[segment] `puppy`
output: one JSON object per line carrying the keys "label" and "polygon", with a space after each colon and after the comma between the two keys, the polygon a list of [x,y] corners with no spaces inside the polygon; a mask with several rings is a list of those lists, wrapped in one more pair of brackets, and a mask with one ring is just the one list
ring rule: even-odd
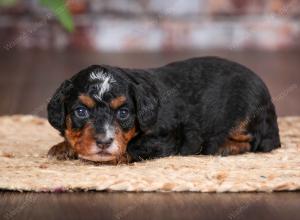
{"label": "puppy", "polygon": [[216,57],[203,57],[174,62],[162,67],[146,69],[131,69],[114,67],[106,65],[93,65],[81,71],[70,79],[63,82],[57,90],[48,105],[48,119],[51,125],[59,131],[64,138],[64,142],[58,144],[51,148],[47,155],[59,159],[73,159],[78,158],[98,162],[118,163],[164,157],[172,155],[194,155],[198,154],[215,155],[233,155],[248,152],[268,152],[281,146],[280,142],[276,112],[267,88],[261,79],[250,70],[240,64]]}

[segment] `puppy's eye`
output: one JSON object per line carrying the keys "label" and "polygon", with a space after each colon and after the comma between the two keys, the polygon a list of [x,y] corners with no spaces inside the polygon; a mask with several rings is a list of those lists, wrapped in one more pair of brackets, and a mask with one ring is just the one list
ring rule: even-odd
{"label": "puppy's eye", "polygon": [[120,120],[124,120],[128,119],[129,115],[129,111],[128,108],[122,107],[124,108],[119,109],[117,113],[117,118]]}
{"label": "puppy's eye", "polygon": [[74,112],[76,117],[80,119],[85,119],[89,117],[89,113],[87,109],[83,107],[81,107],[77,108]]}

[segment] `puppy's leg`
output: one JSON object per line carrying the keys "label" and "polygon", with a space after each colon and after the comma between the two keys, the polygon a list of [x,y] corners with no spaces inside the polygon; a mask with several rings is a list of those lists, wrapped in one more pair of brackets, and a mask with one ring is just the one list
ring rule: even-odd
{"label": "puppy's leg", "polygon": [[219,154],[223,156],[234,155],[241,154],[247,152],[249,152],[251,148],[251,146],[249,142],[241,142],[229,140],[227,140],[219,149],[217,154]]}
{"label": "puppy's leg", "polygon": [[74,151],[66,141],[65,141],[53,146],[48,152],[47,156],[50,158],[54,158],[59,160],[76,159],[77,159],[77,155]]}
{"label": "puppy's leg", "polygon": [[245,121],[231,131],[228,136],[218,150],[217,154],[221,154],[223,156],[240,154],[251,151],[251,143],[253,139],[252,135],[247,131],[247,129],[248,121]]}
{"label": "puppy's leg", "polygon": [[201,132],[198,128],[197,124],[195,123],[191,120],[191,122],[184,125],[183,132],[182,145],[180,148],[179,154],[182,155],[196,155],[202,153],[203,146],[203,142],[204,142],[201,136]]}
{"label": "puppy's leg", "polygon": [[265,107],[262,112],[254,118],[251,122],[250,126],[250,130],[254,137],[252,143],[252,147],[251,151],[256,152],[256,151],[263,152],[268,152],[274,149],[281,147],[279,132],[277,121],[277,118],[274,105],[271,103]]}
{"label": "puppy's leg", "polygon": [[178,152],[179,145],[176,141],[176,138],[175,133],[171,132],[170,133],[163,135],[151,135],[153,136],[148,135],[138,136],[128,144],[127,151],[132,161],[139,161],[148,159],[152,159],[162,157],[164,157],[177,154]]}

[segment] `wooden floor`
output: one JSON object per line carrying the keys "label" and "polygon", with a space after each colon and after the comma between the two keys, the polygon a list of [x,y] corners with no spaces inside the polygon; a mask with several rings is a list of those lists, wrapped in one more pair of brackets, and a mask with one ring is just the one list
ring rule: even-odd
{"label": "wooden floor", "polygon": [[112,219],[120,220],[133,219],[146,220],[151,219],[156,220],[160,219],[165,220],[173,219],[184,220],[194,219],[213,220],[221,219],[236,220],[244,219],[263,220],[261,219],[272,220],[282,219],[291,220],[299,220],[300,208],[300,193],[282,193],[236,194],[232,193],[228,194],[186,193],[98,193],[92,192],[53,194],[46,194],[27,193],[25,194],[4,192],[0,194],[0,219],[39,219],[37,220],[52,219]]}
{"label": "wooden floor", "polygon": [[[58,52],[28,51],[30,52],[1,51],[0,56],[0,92],[1,96],[0,115],[11,114],[30,114],[45,116],[47,102],[60,83],[87,65],[103,63],[127,67],[152,67],[162,65],[168,62],[193,56],[216,55],[235,60],[251,68],[263,78],[270,90],[279,115],[300,115],[300,51],[274,53],[215,51],[190,52],[155,54],[103,54],[79,51]],[[231,219],[299,219],[300,213],[300,192],[266,193],[211,194],[201,193],[107,193],[91,192],[52,194],[44,193],[23,193],[0,191],[0,219],[83,219],[87,218],[102,219]]]}

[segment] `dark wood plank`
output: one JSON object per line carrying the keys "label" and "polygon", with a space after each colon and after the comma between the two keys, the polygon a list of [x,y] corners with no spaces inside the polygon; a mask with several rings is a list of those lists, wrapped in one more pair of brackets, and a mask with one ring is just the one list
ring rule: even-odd
{"label": "dark wood plank", "polygon": [[231,220],[236,219],[270,219],[274,220],[285,219],[293,220],[299,219],[300,209],[300,193],[242,193],[238,194],[232,193],[227,194],[193,193],[106,193],[92,192],[53,194],[27,193],[23,194],[10,192],[0,193],[0,218],[5,219],[108,219],[179,219],[207,219],[205,220],[227,219]]}

